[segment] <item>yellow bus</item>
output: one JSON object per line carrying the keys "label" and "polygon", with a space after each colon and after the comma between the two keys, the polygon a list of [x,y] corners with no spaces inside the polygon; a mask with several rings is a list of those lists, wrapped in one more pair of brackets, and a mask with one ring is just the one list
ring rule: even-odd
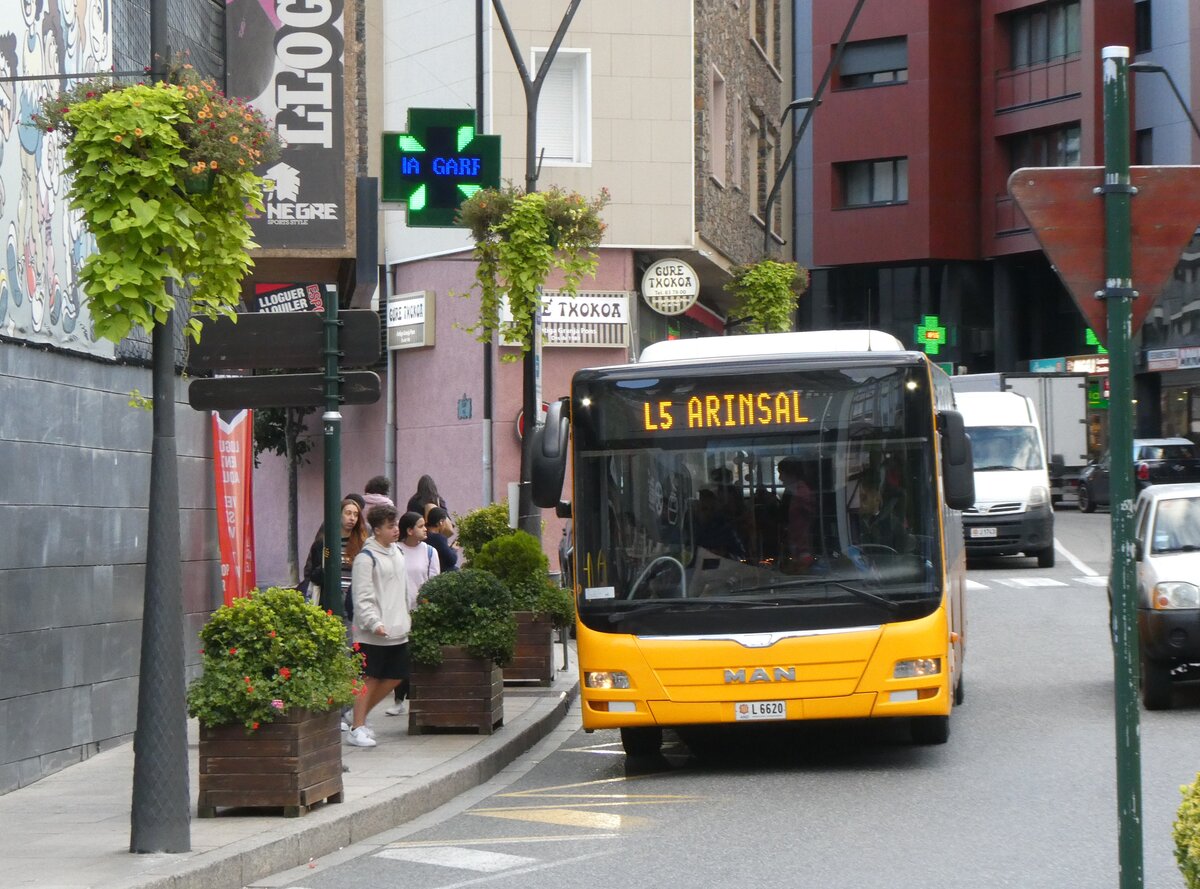
{"label": "yellow bus", "polygon": [[[575,591],[583,726],[586,730],[619,729],[627,755],[649,755],[660,749],[663,727],[842,718],[907,718],[915,743],[945,743],[952,706],[962,699],[965,557],[960,512],[974,502],[970,446],[945,372],[888,334],[860,329],[681,340],[648,345],[637,364],[577,371],[569,398],[554,404],[534,440],[534,501],[573,518]],[[573,502],[560,502],[568,452]]]}

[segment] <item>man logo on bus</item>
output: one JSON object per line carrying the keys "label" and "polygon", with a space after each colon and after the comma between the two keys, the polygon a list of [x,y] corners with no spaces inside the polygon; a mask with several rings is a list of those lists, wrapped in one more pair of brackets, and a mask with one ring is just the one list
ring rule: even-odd
{"label": "man logo on bus", "polygon": [[773,667],[770,674],[765,668],[755,668],[747,679],[746,669],[724,669],[724,680],[726,684],[733,684],[767,682],[796,681],[796,667]]}

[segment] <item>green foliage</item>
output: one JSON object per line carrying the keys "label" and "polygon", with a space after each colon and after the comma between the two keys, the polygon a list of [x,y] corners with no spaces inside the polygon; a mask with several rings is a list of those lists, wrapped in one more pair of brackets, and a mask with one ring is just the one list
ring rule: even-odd
{"label": "green foliage", "polygon": [[1175,857],[1188,889],[1200,889],[1200,773],[1191,785],[1180,786],[1183,801],[1179,807],[1173,829],[1173,836],[1175,843]]}
{"label": "green foliage", "polygon": [[[78,84],[44,102],[32,125],[65,138],[65,171],[71,180],[68,196],[96,241],[97,250],[86,259],[80,277],[97,336],[118,342],[138,326],[149,333],[175,306],[165,279],[189,290],[190,314],[208,317],[232,316],[241,296],[239,284],[253,264],[246,251],[254,246],[246,213],[263,211],[263,179],[253,172],[253,166],[278,157],[279,142],[258,111],[220,95],[212,81],[201,81],[188,65],[173,69],[176,82],[117,86],[104,79]],[[200,321],[192,316],[184,329],[198,339]]]}
{"label": "green foliage", "polygon": [[797,263],[782,263],[771,260],[763,260],[759,262],[735,267],[732,280],[725,285],[725,289],[735,295],[732,315],[747,317],[745,328],[748,333],[786,332],[792,328],[792,317],[798,302],[798,294],[807,288],[809,278],[808,271],[798,267]]}
{"label": "green foliage", "polygon": [[[531,348],[533,317],[540,307],[539,290],[553,268],[564,273],[560,292],[574,296],[584,275],[594,275],[599,259],[593,251],[602,239],[605,226],[599,214],[610,198],[606,189],[595,200],[554,187],[546,191],[527,193],[510,184],[500,189],[481,189],[461,205],[457,221],[469,228],[476,245],[473,255],[477,262],[476,286],[480,293],[480,316],[474,331],[481,342],[490,342],[497,331],[522,345],[523,353]],[[512,321],[500,323],[500,301],[506,295]]]}
{"label": "green foliage", "polygon": [[254,429],[254,452],[257,466],[260,454],[267,452],[286,457],[289,453],[289,436],[295,466],[307,463],[307,456],[315,447],[312,436],[305,429],[305,418],[314,412],[316,408],[267,408],[255,410],[253,415]]}
{"label": "green foliage", "polygon": [[530,605],[524,609],[550,617],[556,627],[567,627],[575,621],[575,605],[572,593],[547,577],[536,589],[536,596]]}
{"label": "green foliage", "polygon": [[464,515],[454,515],[454,524],[458,534],[458,543],[462,546],[465,560],[470,564],[488,542],[502,536],[514,534],[516,530],[508,525],[508,504],[506,499],[474,510]]}
{"label": "green foliage", "polygon": [[321,712],[348,705],[362,687],[359,678],[363,658],[347,649],[345,629],[340,619],[306,602],[299,591],[272,587],[237,600],[215,611],[201,633],[204,673],[191,684],[187,692],[188,713],[210,727],[241,722],[249,729],[274,720],[278,714],[294,706]]}
{"label": "green foliage", "polygon": [[421,588],[419,606],[415,609],[409,638],[411,655],[416,662],[432,665],[442,663],[441,645],[464,646],[473,656],[490,658],[499,664],[511,660],[516,642],[516,624],[512,614],[512,596],[506,587],[490,572],[467,568],[438,575],[426,582]]}
{"label": "green foliage", "polygon": [[549,577],[549,563],[538,540],[526,532],[518,530],[487,542],[473,561],[472,567],[492,573],[506,586],[513,596],[513,608],[517,611],[530,611],[552,617],[556,626],[565,626],[575,618],[572,595],[554,583]]}

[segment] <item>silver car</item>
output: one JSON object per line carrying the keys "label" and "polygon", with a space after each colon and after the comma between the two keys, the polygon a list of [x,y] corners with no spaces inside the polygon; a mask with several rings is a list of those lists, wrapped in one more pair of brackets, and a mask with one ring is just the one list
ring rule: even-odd
{"label": "silver car", "polygon": [[1151,486],[1141,491],[1136,502],[1135,523],[1135,555],[1138,585],[1138,623],[1143,705],[1149,710],[1170,709],[1173,683],[1176,679],[1200,677],[1200,484],[1168,484]]}

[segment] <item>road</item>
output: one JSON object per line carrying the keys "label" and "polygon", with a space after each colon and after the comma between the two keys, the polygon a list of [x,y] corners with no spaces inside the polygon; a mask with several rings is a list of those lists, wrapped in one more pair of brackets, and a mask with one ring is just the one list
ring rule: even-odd
{"label": "road", "polygon": [[[358,886],[451,889],[470,886],[633,889],[659,882],[727,887],[792,886],[849,889],[880,885],[893,889],[1117,887],[1111,649],[1108,642],[1106,594],[1108,515],[1062,511],[1057,519],[1058,567],[1039,571],[1029,559],[995,559],[970,568],[966,703],[953,715],[951,740],[943,747],[913,748],[902,725],[879,723],[804,725],[708,738],[699,757],[669,736],[662,760],[627,765],[615,733],[577,731],[577,713],[544,745],[491,783],[424,819],[255,886],[339,889]],[[1146,887],[1181,889],[1170,832],[1182,784],[1191,781],[1200,765],[1195,739],[1200,715],[1199,684],[1176,691],[1175,710],[1141,714]]]}

